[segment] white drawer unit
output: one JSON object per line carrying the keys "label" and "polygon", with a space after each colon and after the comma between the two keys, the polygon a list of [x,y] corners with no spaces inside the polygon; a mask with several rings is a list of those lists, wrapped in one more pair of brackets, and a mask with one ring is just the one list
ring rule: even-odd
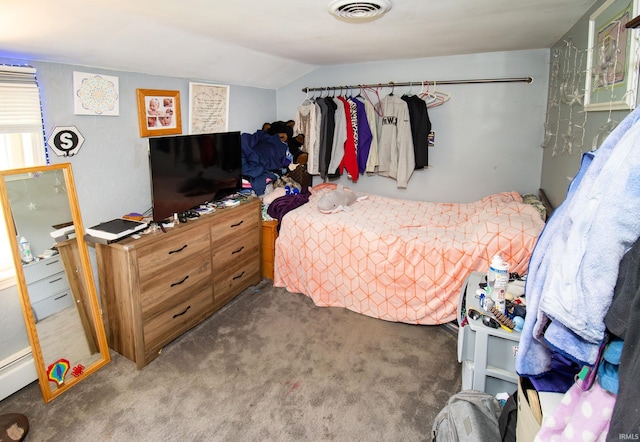
{"label": "white drawer unit", "polygon": [[[484,325],[481,320],[472,320],[468,318],[464,327],[459,327],[458,334],[458,361],[462,363],[462,389],[471,389],[483,391],[493,395],[503,392],[511,394],[517,390],[518,377],[515,371],[515,362],[520,337],[520,333],[515,331],[509,332],[501,328],[495,329]],[[484,311],[480,306],[475,293],[486,274],[478,272],[472,272],[462,286],[458,310],[458,323],[462,325],[468,308],[472,308],[490,316],[494,315]]]}
{"label": "white drawer unit", "polygon": [[24,276],[28,285],[37,281],[55,274],[64,271],[62,260],[60,255],[54,255],[54,256],[27,264],[23,265]]}
{"label": "white drawer unit", "polygon": [[61,257],[58,255],[28,264],[23,266],[24,273],[30,300],[36,321],[39,321],[57,312],[74,305],[74,301],[64,269]]}

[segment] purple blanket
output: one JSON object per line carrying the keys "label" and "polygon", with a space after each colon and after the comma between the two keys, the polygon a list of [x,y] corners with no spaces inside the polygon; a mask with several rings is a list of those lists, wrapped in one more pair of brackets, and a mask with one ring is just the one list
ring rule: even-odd
{"label": "purple blanket", "polygon": [[293,194],[287,195],[277,198],[268,206],[267,211],[268,215],[275,219],[277,219],[279,223],[278,228],[283,217],[290,211],[295,209],[308,202],[311,193],[307,191],[299,194]]}

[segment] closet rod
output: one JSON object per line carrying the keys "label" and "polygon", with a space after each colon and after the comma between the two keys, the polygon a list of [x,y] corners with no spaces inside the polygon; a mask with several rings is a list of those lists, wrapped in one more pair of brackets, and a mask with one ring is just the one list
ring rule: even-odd
{"label": "closet rod", "polygon": [[433,81],[433,80],[426,81],[406,82],[395,82],[372,84],[344,85],[342,86],[315,87],[308,87],[302,88],[302,92],[335,90],[346,89],[357,89],[362,87],[366,88],[385,87],[400,87],[424,85],[439,85],[446,84],[446,85],[459,84],[499,83],[520,82],[530,83],[533,81],[533,77],[523,77],[521,78],[504,78],[482,79],[454,80]]}

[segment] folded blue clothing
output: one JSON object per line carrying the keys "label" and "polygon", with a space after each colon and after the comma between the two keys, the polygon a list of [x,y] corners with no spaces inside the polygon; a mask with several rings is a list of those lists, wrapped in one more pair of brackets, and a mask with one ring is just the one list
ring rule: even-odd
{"label": "folded blue clothing", "polygon": [[608,344],[604,352],[603,356],[604,360],[610,363],[615,365],[619,365],[624,342],[622,339],[617,338],[613,338]]}
{"label": "folded blue clothing", "polygon": [[619,380],[619,365],[612,364],[604,360],[598,367],[598,381],[601,387],[606,390],[614,394],[618,394]]}

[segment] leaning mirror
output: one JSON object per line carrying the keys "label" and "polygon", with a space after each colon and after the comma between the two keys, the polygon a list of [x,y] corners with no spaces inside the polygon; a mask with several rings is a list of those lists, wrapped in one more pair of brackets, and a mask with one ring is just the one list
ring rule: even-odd
{"label": "leaning mirror", "polygon": [[0,171],[0,194],[8,238],[13,254],[16,282],[18,286],[28,335],[44,400],[48,402],[109,362],[110,358],[87,247],[83,235],[83,227],[70,163],[55,165]]}

